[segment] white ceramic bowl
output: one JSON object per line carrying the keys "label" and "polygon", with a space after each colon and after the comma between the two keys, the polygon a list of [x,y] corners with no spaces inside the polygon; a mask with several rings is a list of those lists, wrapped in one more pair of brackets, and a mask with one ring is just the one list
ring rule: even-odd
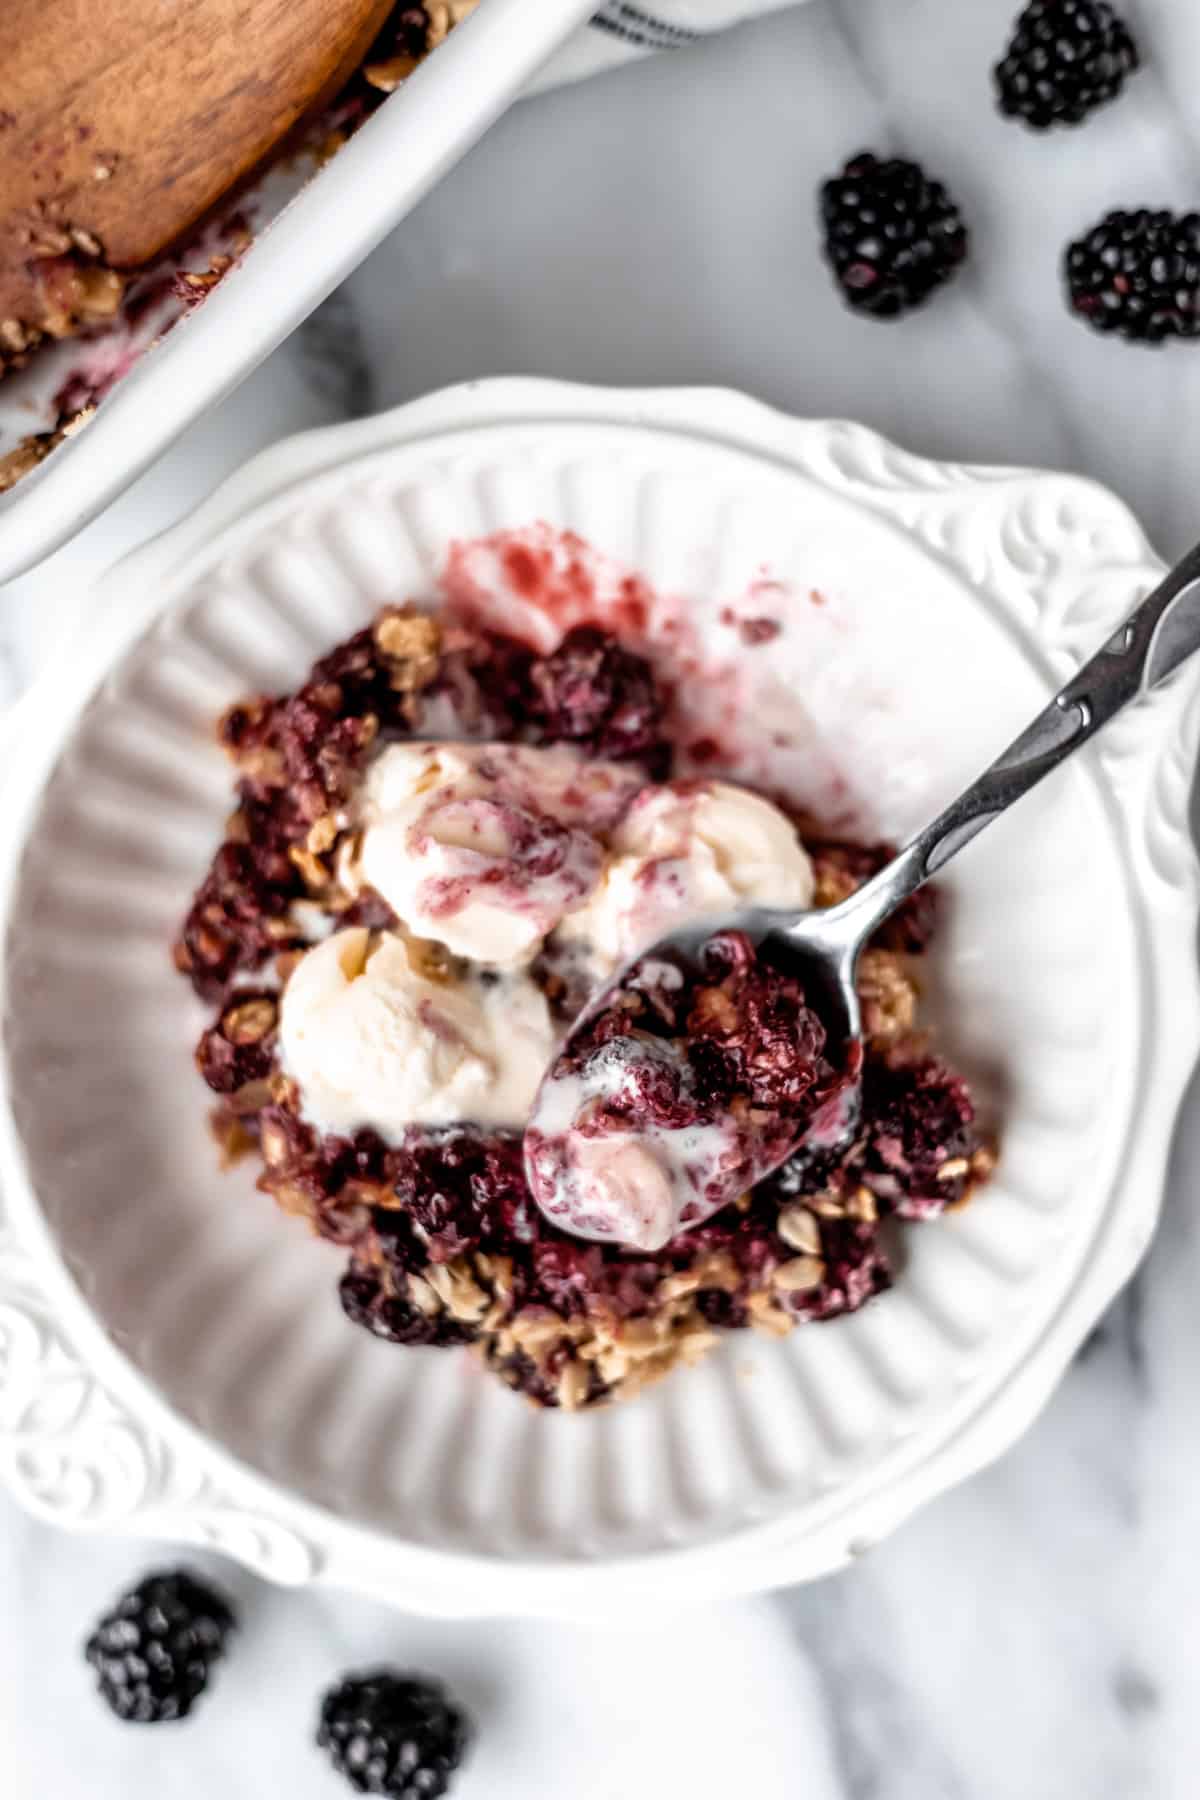
{"label": "white ceramic bowl", "polygon": [[284,1582],[324,1578],[437,1612],[603,1613],[765,1586],[829,1572],[1011,1443],[1043,1403],[1083,1336],[1144,1251],[1158,1207],[1169,1135],[1200,1027],[1193,939],[1198,886],[1186,812],[1200,721],[1200,666],[1122,721],[958,862],[934,996],[947,1041],[1001,1118],[1004,1152],[996,1182],[964,1213],[910,1232],[897,1288],[855,1317],[766,1342],[739,1333],[709,1362],[625,1407],[578,1417],[534,1413],[459,1356],[394,1351],[345,1326],[333,1291],[338,1259],[254,1193],[250,1173],[218,1176],[189,1053],[201,1016],[168,962],[167,943],[228,811],[229,773],[209,734],[213,715],[241,690],[284,685],[390,596],[429,591],[451,541],[537,520],[568,528],[698,610],[719,608],[767,566],[795,618],[741,701],[749,739],[792,721],[796,767],[837,768],[863,824],[901,832],[986,761],[1156,578],[1156,562],[1123,506],[1082,480],[921,462],[855,425],[795,422],[731,394],[615,394],[512,380],[452,391],[385,417],[284,443],[242,472],[196,514],[115,571],[97,595],[89,637],[22,707],[5,762],[0,1180],[0,1466],[28,1504],[64,1525],[149,1532],[216,1545]]}

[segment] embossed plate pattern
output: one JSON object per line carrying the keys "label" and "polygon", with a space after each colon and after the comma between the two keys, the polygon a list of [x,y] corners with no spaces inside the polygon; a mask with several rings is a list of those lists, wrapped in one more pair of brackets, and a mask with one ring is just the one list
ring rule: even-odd
{"label": "embossed plate pattern", "polygon": [[[19,848],[4,879],[0,1175],[0,1467],[27,1503],[60,1522],[212,1542],[285,1582],[321,1576],[439,1612],[598,1613],[818,1575],[870,1544],[922,1501],[1000,1452],[1030,1420],[1101,1308],[1135,1265],[1152,1230],[1174,1114],[1200,1025],[1192,942],[1198,887],[1186,812],[1200,720],[1195,670],[1129,717],[963,858],[931,996],[945,1036],[1001,1123],[1005,1152],[996,1184],[960,1216],[908,1234],[896,1290],[858,1316],[772,1343],[744,1337],[633,1405],[575,1419],[531,1412],[457,1356],[396,1352],[349,1329],[335,1305],[336,1258],[254,1194],[251,1175],[217,1176],[189,1051],[200,1016],[170,968],[165,945],[228,811],[229,772],[210,742],[211,717],[241,690],[285,685],[389,596],[432,592],[451,542],[537,521],[571,529],[652,581],[708,668],[693,690],[734,694],[740,766],[753,777],[768,767],[826,811],[833,793],[864,829],[903,832],[977,769],[1155,579],[1158,566],[1126,510],[1102,490],[1070,478],[929,464],[852,425],[795,422],[730,394],[612,394],[521,381],[453,391],[383,418],[282,444],[102,585],[88,639],[16,720],[3,801]],[[720,653],[720,614],[769,580],[786,629],[760,661]]]}

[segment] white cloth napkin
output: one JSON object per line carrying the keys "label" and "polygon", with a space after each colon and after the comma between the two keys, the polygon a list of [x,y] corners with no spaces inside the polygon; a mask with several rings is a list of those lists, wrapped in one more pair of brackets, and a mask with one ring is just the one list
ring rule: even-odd
{"label": "white cloth napkin", "polygon": [[777,10],[797,0],[603,0],[595,16],[547,66],[535,85],[540,88],[582,78],[653,51],[682,49],[755,15]]}

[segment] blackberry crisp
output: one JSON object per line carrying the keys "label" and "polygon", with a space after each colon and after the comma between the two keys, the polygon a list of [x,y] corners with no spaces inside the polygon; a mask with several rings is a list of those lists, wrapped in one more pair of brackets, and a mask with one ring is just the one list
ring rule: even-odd
{"label": "blackberry crisp", "polygon": [[[258,1153],[261,1189],[344,1254],[340,1304],[350,1322],[397,1346],[469,1347],[500,1380],[539,1406],[575,1410],[622,1399],[708,1353],[723,1332],[753,1328],[777,1335],[864,1305],[890,1281],[881,1222],[887,1214],[920,1218],[965,1197],[993,1165],[956,1078],[930,1059],[920,1028],[917,967],[939,920],[928,890],[879,934],[858,968],[865,1037],[865,1108],[849,1143],[817,1155],[806,1151],[722,1210],[652,1252],[574,1237],[542,1215],[526,1182],[520,1122],[409,1125],[384,1134],[367,1122],[343,1135],[315,1123],[281,1047],[282,1016],[299,961],[327,933],[354,927],[388,935],[400,922],[379,894],[338,874],[355,855],[359,804],[375,757],[452,711],[465,738],[516,746],[568,745],[580,757],[625,759],[637,769],[631,790],[671,773],[673,711],[670,645],[660,651],[668,679],[598,622],[572,622],[551,649],[396,604],[321,659],[294,694],[250,699],[226,714],[220,735],[236,766],[239,808],[184,925],[175,959],[211,1010],[197,1062],[220,1102],[213,1120],[218,1139]],[[637,995],[643,1056],[633,1060],[630,1097],[663,1125],[740,1100],[770,1109],[806,1108],[830,1078],[801,995],[763,981],[731,937],[696,1010],[649,985]],[[842,842],[783,806],[811,858],[816,905],[844,900],[889,857],[887,848]],[[551,942],[531,968],[560,1026],[568,1027],[591,979]],[[424,956],[425,979],[458,979],[453,957]],[[687,1068],[672,1065],[668,1041],[685,1031],[693,1046]]]}

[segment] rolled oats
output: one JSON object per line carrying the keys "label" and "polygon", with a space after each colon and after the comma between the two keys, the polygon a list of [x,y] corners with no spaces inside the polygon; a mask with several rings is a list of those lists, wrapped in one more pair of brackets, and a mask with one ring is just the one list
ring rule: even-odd
{"label": "rolled oats", "polygon": [[370,63],[364,66],[363,75],[368,84],[381,92],[388,93],[395,91],[413,72],[419,66],[420,58],[401,54],[379,62]]}
{"label": "rolled oats", "polygon": [[289,1149],[286,1137],[280,1127],[272,1121],[268,1120],[263,1123],[260,1130],[259,1142],[265,1163],[270,1167],[282,1165],[288,1159]]}
{"label": "rolled oats", "polygon": [[0,493],[6,492],[42,461],[52,448],[48,433],[46,438],[31,437],[0,458]]}
{"label": "rolled oats", "polygon": [[247,1131],[240,1117],[229,1108],[224,1106],[213,1109],[209,1116],[209,1127],[219,1151],[219,1165],[222,1170],[228,1170],[258,1149],[258,1140]]}
{"label": "rolled oats", "polygon": [[479,0],[426,0],[425,8],[428,18],[427,36],[426,40],[429,51],[437,48],[446,38],[452,28],[462,23],[476,10]]}
{"label": "rolled oats", "polygon": [[856,977],[856,986],[860,1003],[864,1034],[873,1045],[883,1048],[893,1045],[912,1031],[915,1023],[918,996],[916,984],[906,970],[904,958],[894,951],[868,947],[860,957]]}
{"label": "rolled oats", "polygon": [[222,1018],[222,1029],[226,1037],[236,1045],[243,1046],[258,1042],[274,1029],[277,1021],[277,1009],[274,1002],[266,998],[257,998],[232,1007]]}
{"label": "rolled oats", "polygon": [[647,1356],[658,1354],[662,1350],[667,1331],[666,1321],[659,1316],[651,1318],[631,1320],[618,1332],[616,1341],[629,1358],[635,1361]]}
{"label": "rolled oats", "polygon": [[976,1181],[986,1181],[994,1172],[999,1160],[998,1152],[994,1144],[984,1143],[974,1150],[970,1160],[971,1176]]}
{"label": "rolled oats", "polygon": [[585,1403],[590,1385],[590,1379],[586,1367],[575,1361],[569,1361],[564,1367],[559,1377],[557,1388],[557,1396],[561,1407],[568,1411],[578,1410]]}
{"label": "rolled oats", "polygon": [[741,1284],[742,1278],[731,1256],[721,1250],[709,1254],[700,1260],[695,1267],[698,1287],[720,1289],[727,1292],[735,1292]]}
{"label": "rolled oats", "polygon": [[834,1220],[846,1217],[847,1209],[845,1201],[830,1189],[807,1198],[806,1203],[809,1210],[819,1218]]}
{"label": "rolled oats", "polygon": [[564,1322],[553,1316],[548,1317],[533,1313],[521,1313],[512,1320],[510,1329],[515,1345],[536,1359],[557,1343],[564,1333]]}
{"label": "rolled oats", "polygon": [[748,1309],[753,1325],[771,1336],[782,1337],[789,1335],[794,1328],[795,1320],[781,1308],[770,1294],[760,1290],[750,1295]]}
{"label": "rolled oats", "polygon": [[437,677],[441,664],[441,631],[437,621],[429,616],[407,608],[387,610],[377,622],[374,631],[375,644],[390,665],[389,677],[392,688],[399,693],[416,692],[426,687]]}
{"label": "rolled oats", "polygon": [[309,891],[319,893],[329,886],[331,879],[331,873],[327,866],[305,846],[293,845],[288,850],[288,857],[298,869]]}
{"label": "rolled oats", "polygon": [[873,1224],[878,1220],[878,1206],[875,1197],[869,1189],[861,1185],[847,1200],[845,1210],[848,1216],[862,1223]]}
{"label": "rolled oats", "polygon": [[451,1316],[463,1322],[478,1322],[488,1310],[488,1297],[484,1290],[476,1284],[466,1272],[455,1268],[452,1272],[451,1288],[446,1304]]}
{"label": "rolled oats", "polygon": [[822,1243],[819,1225],[812,1212],[806,1206],[790,1205],[780,1212],[776,1227],[778,1234],[790,1248],[814,1256],[821,1254]]}
{"label": "rolled oats", "polygon": [[595,1363],[599,1374],[607,1386],[614,1388],[621,1386],[629,1376],[631,1366],[630,1359],[622,1349],[614,1343],[598,1347],[595,1357]]}
{"label": "rolled oats", "polygon": [[435,1317],[443,1310],[441,1298],[430,1283],[418,1275],[410,1274],[407,1282],[409,1298],[414,1306],[426,1317]]}
{"label": "rolled oats", "polygon": [[241,1116],[248,1117],[257,1113],[270,1102],[270,1082],[266,1080],[251,1080],[244,1083],[232,1095],[229,1103],[232,1109]]}
{"label": "rolled oats", "polygon": [[104,267],[86,267],[77,272],[75,288],[75,306],[80,319],[87,322],[112,318],[117,312],[124,294],[125,280],[118,272]]}
{"label": "rolled oats", "polygon": [[693,1032],[704,1031],[715,1027],[719,1032],[733,1032],[740,1022],[737,1008],[729,994],[722,987],[708,986],[697,990],[694,1001],[693,1012],[690,1028]]}
{"label": "rolled oats", "polygon": [[657,1284],[656,1295],[661,1302],[666,1303],[686,1297],[696,1292],[701,1284],[699,1274],[694,1270],[685,1270],[667,1275]]}
{"label": "rolled oats", "polygon": [[287,1214],[311,1219],[313,1211],[313,1203],[305,1190],[294,1183],[282,1182],[272,1186],[270,1191],[279,1207]]}
{"label": "rolled oats", "polygon": [[316,820],[310,828],[305,841],[305,848],[316,857],[331,849],[340,833],[337,821],[332,814],[324,814]]}
{"label": "rolled oats", "polygon": [[825,1276],[825,1263],[820,1256],[804,1255],[779,1265],[774,1272],[771,1279],[774,1287],[785,1293],[810,1291],[820,1286]]}

